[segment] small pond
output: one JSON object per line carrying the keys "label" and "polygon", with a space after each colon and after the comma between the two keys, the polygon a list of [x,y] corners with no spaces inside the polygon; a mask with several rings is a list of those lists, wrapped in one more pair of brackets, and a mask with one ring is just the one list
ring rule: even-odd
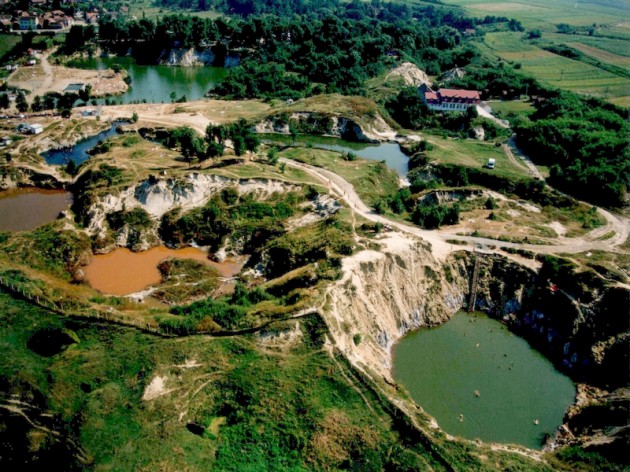
{"label": "small pond", "polygon": [[161,275],[158,269],[158,264],[168,258],[191,259],[203,262],[217,269],[222,277],[229,278],[239,273],[243,265],[243,261],[227,260],[221,264],[208,259],[208,253],[198,248],[170,249],[164,246],[159,246],[146,251],[135,253],[125,248],[119,248],[107,254],[94,256],[85,268],[85,279],[93,288],[103,293],[114,295],[127,295],[141,291],[151,285],[158,284],[161,280]]}
{"label": "small pond", "polygon": [[[297,137],[295,141],[295,145],[310,146],[316,148],[329,150],[339,152],[350,152],[364,159],[376,161],[384,161],[388,167],[396,172],[402,177],[407,176],[409,158],[401,151],[400,146],[396,143],[389,143],[373,144],[352,142],[336,138],[316,136],[306,136],[302,135]],[[290,136],[279,134],[263,134],[261,136],[263,141],[271,144],[275,143],[288,145],[293,144],[293,140]]]}
{"label": "small pond", "polygon": [[125,121],[116,121],[110,128],[95,135],[80,141],[73,146],[60,149],[49,150],[41,154],[47,163],[53,165],[65,165],[72,160],[77,166],[90,158],[89,151],[97,145],[100,141],[104,141],[117,133],[117,130],[120,125],[126,123]]}
{"label": "small pond", "polygon": [[16,189],[0,192],[0,231],[28,231],[53,221],[57,218],[60,212],[67,209],[72,202],[72,195],[68,192],[56,190],[33,189]]}
{"label": "small pond", "polygon": [[519,444],[539,450],[546,435],[553,435],[562,422],[565,411],[574,402],[575,388],[570,379],[556,370],[550,362],[524,340],[511,333],[499,322],[484,315],[460,312],[444,325],[414,332],[402,339],[395,348],[394,375],[407,389],[416,402],[435,418],[442,429],[452,435],[491,442]]}
{"label": "small pond", "polygon": [[[123,104],[146,101],[148,103],[169,103],[173,92],[178,99],[184,94],[188,100],[196,100],[202,98],[212,85],[221,81],[227,75],[227,69],[220,67],[179,67],[156,65],[138,65],[132,57],[116,57],[114,58],[98,58],[75,60],[70,64],[74,67],[84,69],[102,70],[111,68],[115,63],[126,69],[132,80],[130,89],[124,94],[112,97],[112,99]],[[101,99],[100,104],[105,100]]]}

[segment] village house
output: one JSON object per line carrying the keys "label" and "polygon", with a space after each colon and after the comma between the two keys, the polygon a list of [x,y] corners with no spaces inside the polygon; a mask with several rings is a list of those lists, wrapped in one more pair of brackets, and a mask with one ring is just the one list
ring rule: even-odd
{"label": "village house", "polygon": [[477,105],[481,104],[480,93],[477,91],[454,89],[441,89],[436,92],[429,89],[421,92],[424,102],[429,108],[438,111],[457,111],[462,112],[466,110],[471,106]]}
{"label": "village house", "polygon": [[54,11],[45,13],[41,18],[40,21],[44,29],[62,29],[70,27],[74,22],[73,17],[66,16],[64,12],[59,10]]}
{"label": "village house", "polygon": [[36,30],[39,24],[39,20],[37,16],[28,12],[22,12],[18,20],[20,30]]}

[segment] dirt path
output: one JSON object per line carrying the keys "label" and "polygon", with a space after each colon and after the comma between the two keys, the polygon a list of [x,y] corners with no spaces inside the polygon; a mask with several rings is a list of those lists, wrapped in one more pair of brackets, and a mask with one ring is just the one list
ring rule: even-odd
{"label": "dirt path", "polygon": [[521,153],[519,151],[519,158],[517,159],[514,155],[512,148],[517,149],[513,138],[510,138],[507,144],[503,144],[503,148],[507,155],[510,160],[517,165],[521,166],[523,163],[529,169],[531,176],[535,178],[540,180],[544,180],[544,176],[540,172],[536,166],[531,160]]}
{"label": "dirt path", "polygon": [[44,80],[40,84],[40,85],[33,90],[31,96],[35,96],[37,95],[42,96],[48,91],[52,88],[53,80],[53,70],[48,60],[49,56],[54,50],[41,54],[39,57],[41,66],[43,70],[44,76]]}
{"label": "dirt path", "polygon": [[[346,202],[352,210],[370,221],[377,222],[421,238],[431,243],[434,256],[438,259],[444,260],[451,252],[458,250],[469,250],[473,249],[451,244],[448,240],[454,240],[466,242],[482,252],[497,253],[504,253],[498,250],[488,248],[498,246],[529,251],[543,254],[566,253],[577,253],[598,250],[615,252],[618,246],[626,240],[630,231],[630,225],[625,221],[604,210],[599,209],[600,213],[607,219],[608,223],[605,227],[594,231],[580,238],[566,238],[554,245],[539,245],[505,242],[487,238],[468,236],[462,236],[451,233],[447,230],[426,230],[399,222],[394,221],[377,214],[362,201],[351,184],[338,175],[330,171],[283,158],[281,162],[303,170],[321,181],[335,194]],[[593,240],[613,230],[616,234],[610,239],[603,241]]]}

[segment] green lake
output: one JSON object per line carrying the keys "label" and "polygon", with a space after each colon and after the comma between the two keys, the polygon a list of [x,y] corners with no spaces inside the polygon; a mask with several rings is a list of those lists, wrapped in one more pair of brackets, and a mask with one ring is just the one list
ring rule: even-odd
{"label": "green lake", "polygon": [[513,443],[536,449],[541,449],[546,434],[552,435],[562,422],[565,411],[574,402],[575,386],[569,378],[556,370],[549,360],[533,348],[524,340],[513,334],[499,322],[485,315],[460,312],[445,324],[438,327],[418,330],[402,339],[395,348],[394,377],[405,386],[415,401],[429,414],[436,419],[441,428],[449,434],[488,442]]}
{"label": "green lake", "polygon": [[332,137],[308,135],[299,135],[294,141],[291,136],[280,134],[261,134],[262,141],[272,144],[310,146],[314,148],[323,149],[339,152],[351,152],[361,158],[380,162],[384,161],[387,166],[403,177],[407,176],[409,158],[401,150],[399,144],[390,142],[375,144],[354,142]]}
{"label": "green lake", "polygon": [[202,98],[212,85],[222,80],[227,75],[227,69],[220,67],[178,67],[154,65],[139,65],[132,57],[118,57],[114,58],[98,58],[75,60],[70,65],[77,68],[98,70],[111,68],[115,63],[126,69],[132,80],[131,87],[125,94],[113,97],[114,101],[124,103],[141,102],[145,100],[149,103],[167,103],[171,101],[171,93],[175,93],[178,99],[184,94],[188,100],[196,100]]}

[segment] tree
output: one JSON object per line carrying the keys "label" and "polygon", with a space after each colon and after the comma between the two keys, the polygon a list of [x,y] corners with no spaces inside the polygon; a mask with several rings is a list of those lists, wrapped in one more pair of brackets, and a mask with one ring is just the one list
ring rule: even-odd
{"label": "tree", "polygon": [[32,104],[31,105],[31,109],[33,112],[37,112],[43,110],[43,105],[42,98],[38,95],[36,95],[33,100]]}
{"label": "tree", "polygon": [[174,130],[172,134],[176,142],[180,145],[182,154],[185,160],[189,161],[189,163],[196,158],[203,159],[205,152],[202,138],[191,128],[187,126],[183,126]]}
{"label": "tree", "polygon": [[208,143],[206,151],[206,156],[210,158],[218,157],[223,155],[224,151],[224,145],[221,143],[214,141],[212,141]]}
{"label": "tree", "polygon": [[76,175],[77,167],[74,161],[73,160],[69,160],[67,164],[65,169],[68,174],[72,176]]}
{"label": "tree", "polygon": [[19,112],[23,113],[27,111],[29,107],[29,106],[24,93],[20,91],[17,96],[16,102],[16,106]]}
{"label": "tree", "polygon": [[131,119],[132,123],[137,123],[139,119],[139,117],[137,113],[135,111],[132,115]]}
{"label": "tree", "polygon": [[0,95],[0,108],[4,109],[8,109],[10,105],[10,101],[9,98],[8,93],[5,92]]}
{"label": "tree", "polygon": [[83,101],[83,102],[87,102],[90,100],[92,91],[92,85],[88,83],[84,88],[79,91],[79,99]]}
{"label": "tree", "polygon": [[246,145],[245,140],[242,135],[237,135],[232,137],[233,146],[236,156],[242,156],[246,151]]}
{"label": "tree", "polygon": [[528,32],[527,37],[529,39],[538,39],[542,37],[542,33],[540,29],[535,29]]}
{"label": "tree", "polygon": [[271,147],[267,153],[267,160],[270,165],[275,165],[278,163],[279,159],[277,151],[277,149],[274,145],[274,147]]}

